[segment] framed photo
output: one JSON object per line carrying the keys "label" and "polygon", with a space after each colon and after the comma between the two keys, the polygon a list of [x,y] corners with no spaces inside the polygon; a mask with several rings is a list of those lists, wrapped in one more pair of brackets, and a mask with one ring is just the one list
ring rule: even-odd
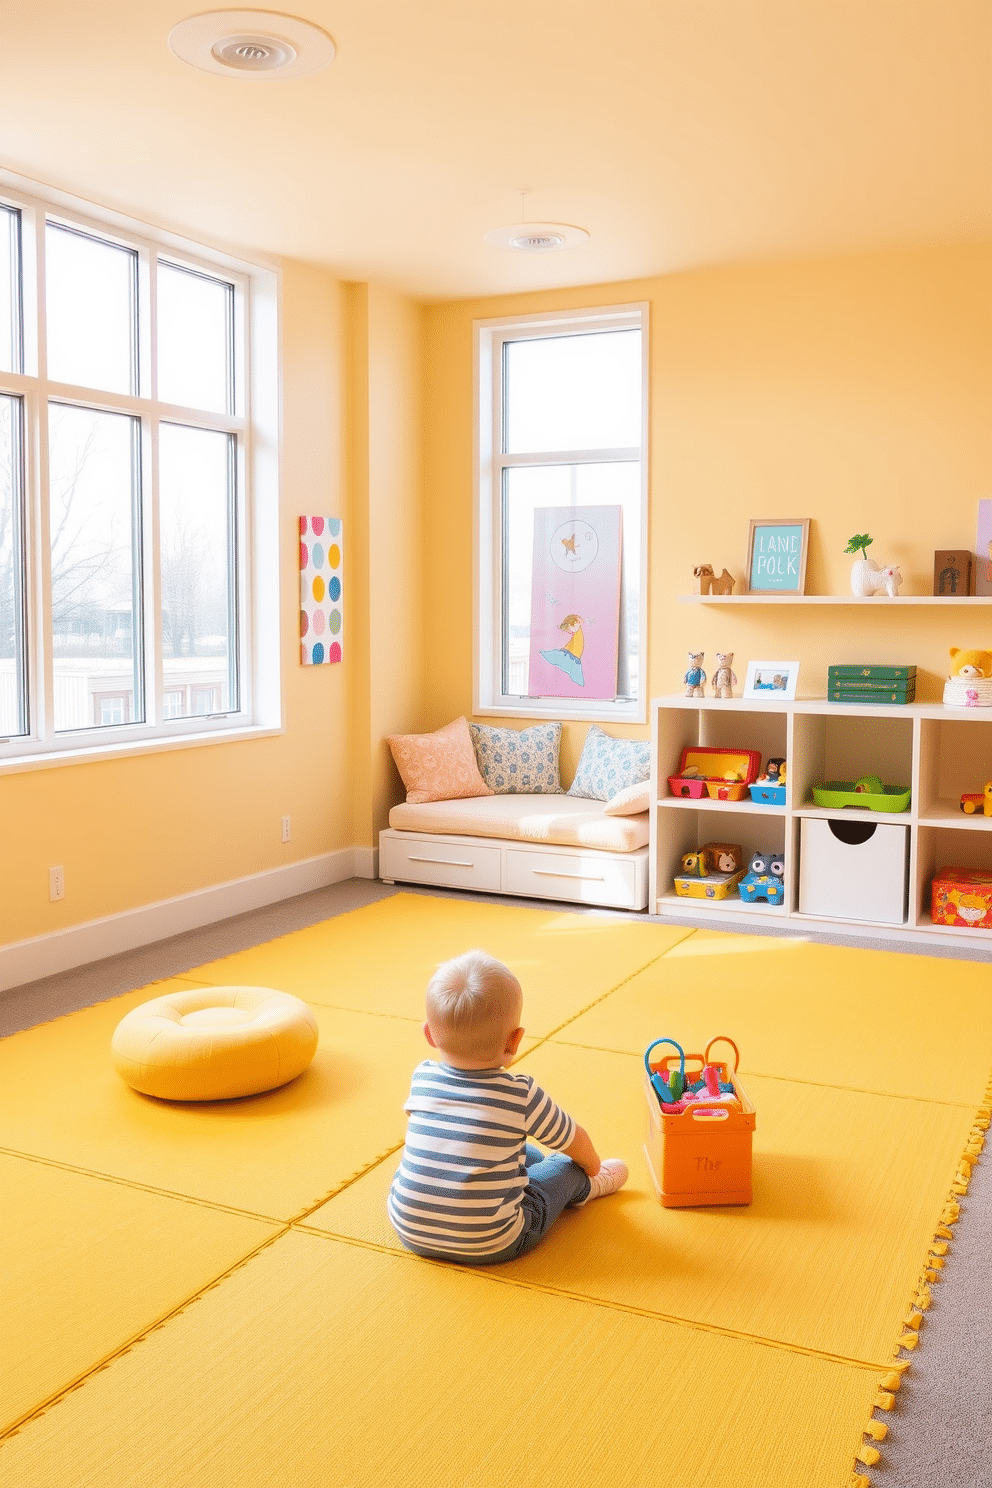
{"label": "framed photo", "polygon": [[796,689],[800,665],[799,661],[750,661],[748,667],[742,698],[759,701],[794,700],[796,696]]}
{"label": "framed photo", "polygon": [[750,519],[746,575],[747,592],[755,594],[804,594],[810,518],[791,519]]}

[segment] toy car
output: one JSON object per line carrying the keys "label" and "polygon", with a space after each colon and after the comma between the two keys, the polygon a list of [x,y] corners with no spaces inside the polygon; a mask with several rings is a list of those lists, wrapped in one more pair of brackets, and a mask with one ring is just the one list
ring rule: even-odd
{"label": "toy car", "polygon": [[738,885],[739,897],[747,903],[762,899],[773,905],[784,904],[784,855],[758,852],[752,856],[747,872]]}
{"label": "toy car", "polygon": [[960,798],[960,808],[967,815],[975,814],[981,811],[986,817],[992,817],[992,781],[988,781],[982,792],[968,793],[963,793]]}

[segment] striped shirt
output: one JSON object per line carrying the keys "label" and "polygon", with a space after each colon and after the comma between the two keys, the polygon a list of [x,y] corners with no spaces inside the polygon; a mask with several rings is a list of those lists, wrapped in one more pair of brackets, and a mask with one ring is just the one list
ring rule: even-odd
{"label": "striped shirt", "polygon": [[575,1124],[528,1075],[510,1073],[504,1069],[462,1070],[427,1059],[414,1070],[410,1095],[404,1108],[409,1117],[404,1153],[388,1194],[388,1215],[399,1236],[413,1247],[471,1256],[493,1255],[513,1243],[524,1226],[521,1198],[527,1182],[523,1153],[528,1136],[557,1151],[567,1148],[575,1137]]}

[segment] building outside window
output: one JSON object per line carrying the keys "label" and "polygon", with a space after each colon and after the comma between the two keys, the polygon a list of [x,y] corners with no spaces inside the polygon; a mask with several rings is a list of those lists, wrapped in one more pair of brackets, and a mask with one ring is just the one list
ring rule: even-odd
{"label": "building outside window", "polygon": [[[250,518],[259,511],[247,446],[254,419],[247,356],[258,318],[274,306],[272,277],[213,254],[104,214],[97,220],[65,207],[65,199],[44,201],[0,180],[0,759],[92,747],[96,733],[122,746],[204,728],[277,722],[262,717],[259,681],[252,673],[253,584]],[[275,489],[265,489],[271,532]],[[272,543],[264,562],[276,562]]]}
{"label": "building outside window", "polygon": [[99,697],[94,700],[97,705],[95,709],[96,723],[100,726],[108,726],[125,723],[128,716],[128,698],[124,694],[111,697]]}
{"label": "building outside window", "polygon": [[478,425],[475,709],[481,713],[643,721],[646,717],[644,648],[646,579],[646,389],[647,309],[640,305],[516,320],[485,321],[477,325],[477,407]]}

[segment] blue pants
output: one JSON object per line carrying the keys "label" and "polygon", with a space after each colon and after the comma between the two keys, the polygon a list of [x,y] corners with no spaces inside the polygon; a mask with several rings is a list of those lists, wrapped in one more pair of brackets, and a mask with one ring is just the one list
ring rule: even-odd
{"label": "blue pants", "polygon": [[526,1143],[525,1156],[528,1182],[521,1199],[524,1224],[520,1234],[507,1248],[497,1253],[477,1256],[430,1250],[404,1242],[407,1248],[421,1257],[475,1266],[494,1265],[515,1259],[535,1248],[566,1207],[586,1200],[590,1191],[590,1180],[581,1167],[561,1152],[547,1155],[534,1144]]}

